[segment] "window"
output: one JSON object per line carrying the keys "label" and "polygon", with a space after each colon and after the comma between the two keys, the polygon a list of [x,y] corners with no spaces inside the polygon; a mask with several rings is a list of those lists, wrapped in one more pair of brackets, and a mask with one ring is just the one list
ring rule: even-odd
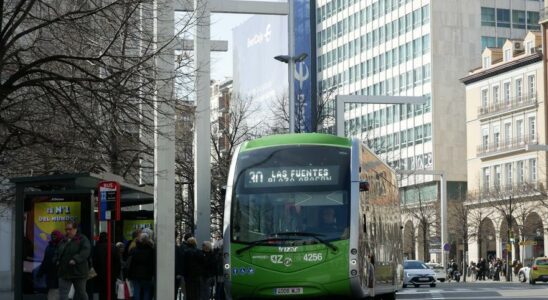
{"label": "window", "polygon": [[520,102],[522,101],[521,96],[522,98],[522,80],[523,79],[519,78],[515,80],[515,95],[517,99],[518,102]]}
{"label": "window", "polygon": [[495,10],[494,8],[486,7],[481,7],[481,25],[484,26],[495,26]]}
{"label": "window", "polygon": [[523,184],[524,182],[524,162],[522,161],[518,161],[516,165],[517,181],[518,184]]}
{"label": "window", "polygon": [[497,150],[500,145],[500,128],[499,126],[495,126],[494,128],[493,126],[493,138],[494,146]]}
{"label": "window", "polygon": [[489,189],[490,179],[490,170],[488,167],[484,167],[482,171],[483,175],[482,177],[483,181],[483,189],[486,193]]}
{"label": "window", "polygon": [[487,128],[483,128],[482,131],[482,146],[485,151],[488,147],[489,139],[489,129]]}
{"label": "window", "polygon": [[497,41],[495,37],[483,36],[481,38],[481,45],[482,49],[484,49],[488,47],[496,47],[497,45],[496,43]]}
{"label": "window", "polygon": [[529,159],[528,181],[531,183],[534,183],[537,179],[537,174],[536,159]]}
{"label": "window", "polygon": [[521,119],[516,121],[516,139],[518,143],[524,142],[523,141],[523,119],[522,121]]}
{"label": "window", "polygon": [[488,106],[488,89],[483,89],[481,92],[481,106],[486,109]]}
{"label": "window", "polygon": [[526,20],[525,19],[525,11],[519,10],[512,10],[512,22],[513,28],[525,29]]}
{"label": "window", "polygon": [[528,119],[529,134],[529,138],[532,140],[536,140],[536,117],[534,116],[530,116]]}
{"label": "window", "polygon": [[484,56],[483,59],[483,68],[489,68],[491,65],[491,57],[489,56]]}
{"label": "window", "polygon": [[501,167],[500,165],[496,165],[494,168],[494,186],[497,190],[500,189],[501,179]]}
{"label": "window", "polygon": [[505,123],[504,126],[504,131],[505,145],[509,145],[510,141],[511,143],[512,136],[512,132],[511,127],[512,129],[512,124],[510,123]]}
{"label": "window", "polygon": [[499,101],[499,86],[493,86],[492,91],[493,98],[492,99],[493,105],[497,105]]}
{"label": "window", "polygon": [[527,41],[526,46],[526,50],[528,55],[529,54],[533,53],[534,49],[534,42],[532,41]]}
{"label": "window", "polygon": [[527,92],[529,97],[531,97],[535,95],[536,93],[535,89],[536,87],[535,75],[529,75],[527,80],[528,80],[527,84],[528,86],[528,90]]}
{"label": "window", "polygon": [[527,14],[527,29],[534,30],[538,30],[540,29],[539,22],[539,12],[532,11],[528,11]]}
{"label": "window", "polygon": [[509,28],[510,26],[510,10],[508,9],[497,9],[497,26],[500,27],[505,27]]}
{"label": "window", "polygon": [[430,123],[428,124],[423,125],[424,128],[423,129],[424,141],[426,142],[431,140],[431,125]]}
{"label": "window", "polygon": [[513,182],[512,181],[512,163],[506,163],[505,166],[505,184],[507,188],[509,188],[511,187]]}
{"label": "window", "polygon": [[505,49],[504,52],[504,59],[505,63],[506,61],[510,61],[512,57],[512,50],[510,49]]}
{"label": "window", "polygon": [[511,94],[510,87],[510,82],[506,82],[503,84],[504,94],[504,103],[508,105],[510,102],[510,92]]}

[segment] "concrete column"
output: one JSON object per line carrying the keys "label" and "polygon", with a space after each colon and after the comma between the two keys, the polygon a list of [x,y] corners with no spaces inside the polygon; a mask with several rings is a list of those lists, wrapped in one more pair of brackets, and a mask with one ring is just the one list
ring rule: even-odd
{"label": "concrete column", "polygon": [[468,248],[468,263],[472,262],[473,261],[477,263],[479,259],[478,253],[479,249],[478,241],[475,237],[473,240],[469,241]]}
{"label": "concrete column", "polygon": [[502,252],[504,248],[503,248],[501,236],[499,231],[495,230],[496,232],[495,236],[496,244],[496,255],[498,258],[502,258],[503,256]]}
{"label": "concrete column", "polygon": [[196,94],[196,114],[194,140],[194,145],[195,149],[194,154],[195,180],[195,212],[196,230],[195,234],[199,243],[210,239],[210,211],[211,189],[211,174],[210,165],[211,153],[210,126],[211,122],[210,117],[210,35],[210,25],[211,19],[210,1],[198,0],[194,0],[194,5],[197,15],[196,35],[194,41],[194,50],[196,74],[195,84]]}
{"label": "concrete column", "polygon": [[154,212],[156,247],[156,299],[174,299],[174,283],[175,269],[173,264],[175,256],[175,241],[174,237],[175,223],[175,118],[175,102],[173,90],[174,60],[174,51],[172,42],[174,31],[174,15],[173,0],[156,0],[153,5],[154,27],[154,48],[157,53],[154,62],[157,70],[154,103],[154,139],[155,143],[154,152],[154,177],[155,181],[154,190]]}
{"label": "concrete column", "polygon": [[548,255],[548,228],[544,227],[543,231],[544,233],[544,253],[543,253],[545,256]]}

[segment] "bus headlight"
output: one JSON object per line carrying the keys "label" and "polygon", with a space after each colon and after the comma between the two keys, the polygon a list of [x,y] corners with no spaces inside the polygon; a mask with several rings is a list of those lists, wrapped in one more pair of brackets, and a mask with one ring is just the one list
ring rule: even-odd
{"label": "bus headlight", "polygon": [[357,270],[351,270],[351,274],[352,276],[356,276],[357,274]]}
{"label": "bus headlight", "polygon": [[356,255],[357,253],[357,249],[353,248],[352,250],[351,248],[351,253],[352,255]]}
{"label": "bus headlight", "polygon": [[225,264],[224,267],[227,271],[228,270],[230,269],[230,265],[229,264]]}
{"label": "bus headlight", "polygon": [[354,259],[353,259],[350,261],[352,265],[356,265],[357,261]]}

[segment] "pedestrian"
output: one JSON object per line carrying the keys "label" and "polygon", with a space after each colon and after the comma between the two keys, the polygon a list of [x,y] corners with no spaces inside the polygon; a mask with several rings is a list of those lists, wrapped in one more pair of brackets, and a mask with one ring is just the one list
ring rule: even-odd
{"label": "pedestrian", "polygon": [[132,232],[132,238],[126,245],[126,247],[124,251],[124,259],[128,260],[127,259],[128,257],[130,252],[135,248],[137,241],[140,235],[141,231],[142,230],[138,229]]}
{"label": "pedestrian", "polygon": [[216,258],[212,248],[212,243],[209,241],[204,241],[202,244],[202,264],[201,268],[202,270],[200,280],[200,296],[202,300],[209,300],[213,294],[213,290],[215,281],[216,267]]}
{"label": "pedestrian", "polygon": [[202,255],[201,250],[197,249],[197,244],[195,238],[191,237],[187,241],[188,248],[184,255],[184,263],[185,267],[184,272],[184,276],[186,291],[185,299],[192,300],[200,300],[200,278],[202,271]]}
{"label": "pedestrian", "polygon": [[55,262],[56,257],[58,244],[62,241],[63,237],[62,233],[58,230],[53,230],[50,236],[50,240],[47,247],[46,247],[43,259],[38,271],[38,277],[45,276],[46,278],[46,286],[48,291],[47,296],[47,300],[55,300],[59,299],[59,286],[57,270],[56,261]]}
{"label": "pedestrian", "polygon": [[118,255],[120,263],[120,273],[116,276],[122,280],[123,280],[126,278],[126,274],[125,276],[127,269],[126,261],[124,258],[125,247],[124,243],[120,242],[119,242],[117,243],[116,244],[116,250],[118,253]]}
{"label": "pedestrian", "polygon": [[216,243],[214,243],[214,253],[216,258],[215,291],[215,300],[225,300],[224,289],[224,280],[223,257],[223,241],[219,236]]}
{"label": "pedestrian", "polygon": [[[115,287],[116,279],[120,273],[120,259],[118,249],[113,245],[108,245],[108,240],[106,231],[99,234],[99,239],[94,249],[92,259],[94,268],[97,273],[96,282],[98,284],[99,296],[99,300],[107,300],[108,291],[107,270],[107,264],[111,265],[110,276],[110,282],[111,290],[110,288],[111,299],[116,299]],[[108,255],[108,246],[111,250],[111,260],[107,261]]]}
{"label": "pedestrian", "polygon": [[179,288],[182,295],[186,295],[185,287],[186,287],[184,278],[185,270],[184,257],[188,247],[187,240],[193,236],[189,233],[185,233],[182,240],[180,245],[176,246],[175,253],[175,298],[177,300]]}
{"label": "pedestrian", "polygon": [[59,300],[68,300],[68,295],[72,285],[74,289],[74,300],[88,300],[88,296],[86,292],[86,282],[88,278],[89,270],[89,259],[91,252],[91,245],[89,239],[78,231],[78,225],[75,221],[70,221],[65,224],[66,237],[58,245],[57,254],[57,259],[59,282]]}
{"label": "pedestrian", "polygon": [[136,242],[135,248],[133,248],[129,254],[128,261],[128,272],[127,276],[130,281],[133,288],[133,300],[152,300],[154,289],[154,285],[153,281],[155,277],[155,250],[148,234],[142,232]]}

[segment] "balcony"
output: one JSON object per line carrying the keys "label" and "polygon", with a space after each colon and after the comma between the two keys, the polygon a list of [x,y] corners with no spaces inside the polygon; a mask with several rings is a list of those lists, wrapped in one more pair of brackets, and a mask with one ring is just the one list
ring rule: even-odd
{"label": "balcony", "polygon": [[533,145],[538,144],[538,140],[536,136],[527,135],[503,140],[497,143],[492,143],[485,145],[479,145],[477,148],[477,157],[482,158],[486,158],[494,156],[507,154],[512,152],[524,150],[526,145]]}
{"label": "balcony", "polygon": [[468,197],[468,204],[476,203],[481,200],[504,200],[510,198],[518,198],[533,197],[546,194],[546,192],[544,183],[540,181],[528,182],[524,181],[524,182],[515,184],[505,185],[496,184],[491,186],[486,186],[478,190],[470,191]]}
{"label": "balcony", "polygon": [[513,98],[506,102],[500,102],[496,103],[486,106],[482,106],[478,107],[478,116],[480,120],[483,119],[500,115],[516,111],[523,109],[534,107],[537,105],[537,94],[535,93],[533,94],[525,95],[518,97]]}
{"label": "balcony", "polygon": [[540,10],[540,17],[539,22],[540,24],[544,23],[548,21],[548,7],[546,7]]}

